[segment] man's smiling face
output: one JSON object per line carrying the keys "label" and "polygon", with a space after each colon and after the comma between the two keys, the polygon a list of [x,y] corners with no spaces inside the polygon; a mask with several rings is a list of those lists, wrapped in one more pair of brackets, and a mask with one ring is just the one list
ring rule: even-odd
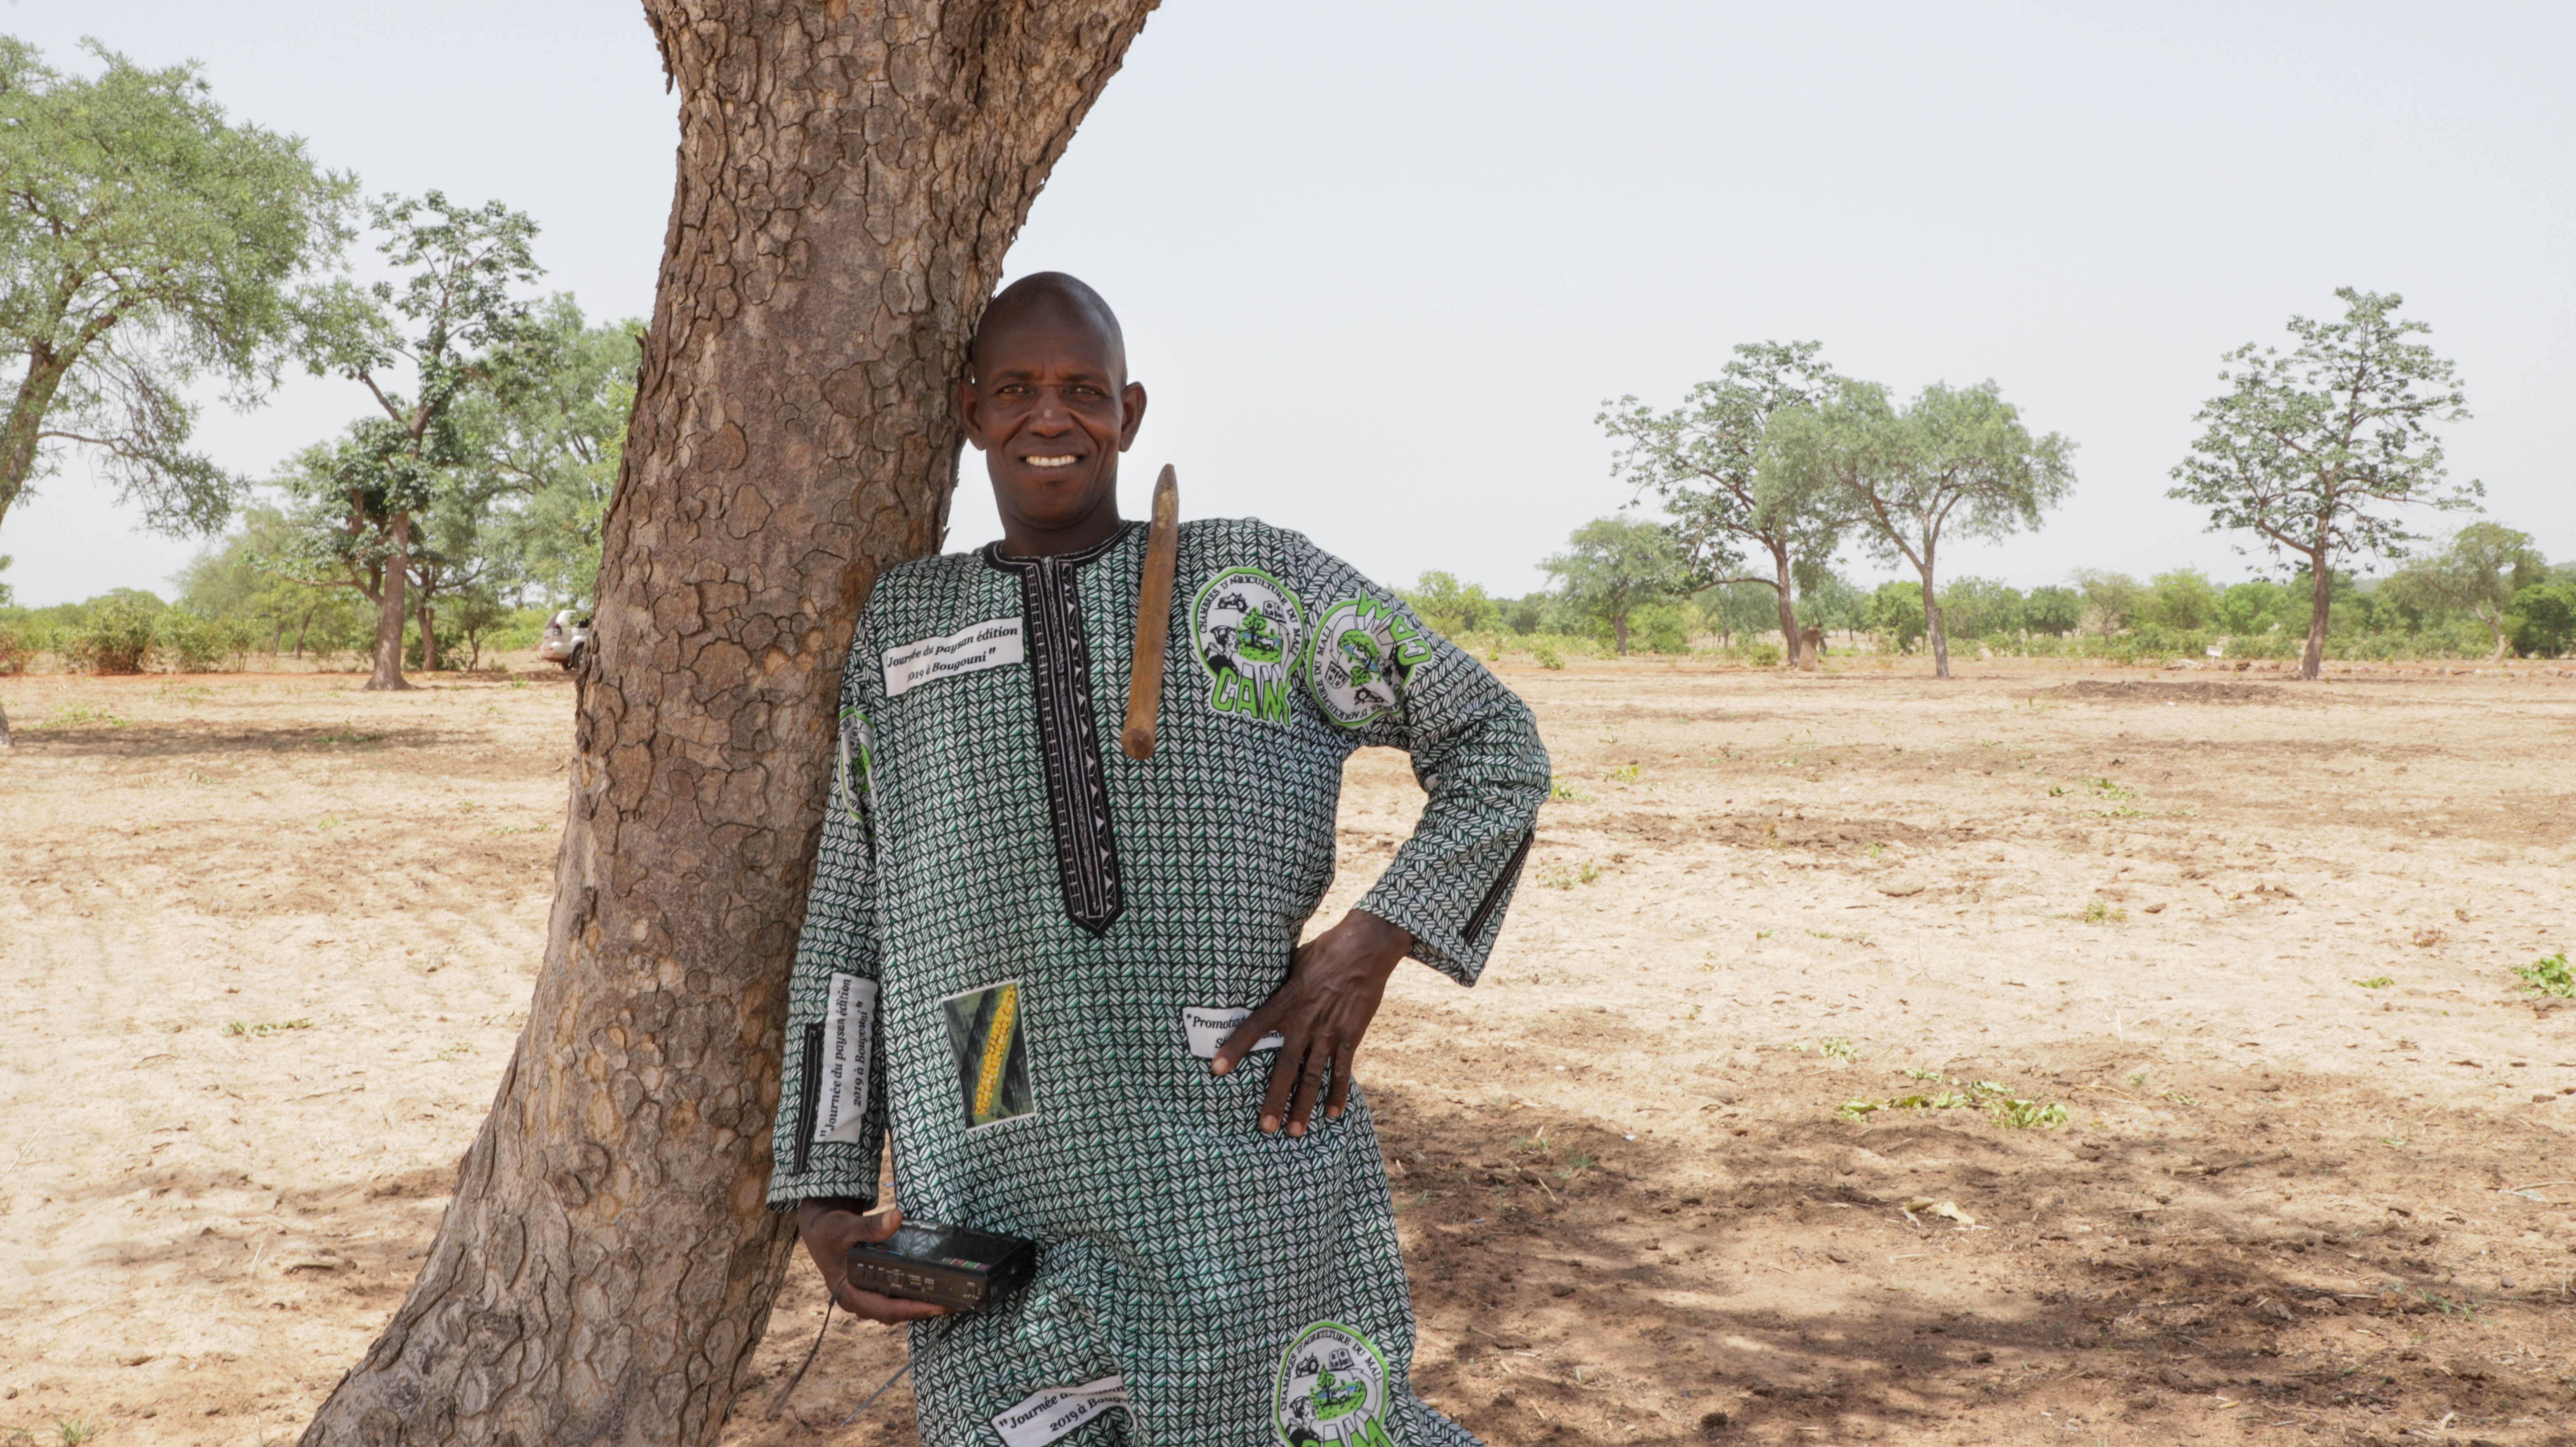
{"label": "man's smiling face", "polygon": [[958,397],[968,439],[984,453],[1009,542],[1080,533],[1074,548],[1106,536],[1117,521],[1115,502],[1118,455],[1131,444],[1145,409],[1145,390],[1124,376],[1123,350],[1114,335],[1067,298],[1038,297],[988,320],[975,341],[975,379],[961,386]]}

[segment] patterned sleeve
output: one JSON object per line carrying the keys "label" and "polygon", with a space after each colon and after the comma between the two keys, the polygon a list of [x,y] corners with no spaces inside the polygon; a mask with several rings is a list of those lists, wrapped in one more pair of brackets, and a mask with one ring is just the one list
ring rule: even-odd
{"label": "patterned sleeve", "polygon": [[1537,816],[1549,790],[1550,762],[1529,708],[1470,654],[1421,624],[1402,601],[1331,556],[1319,554],[1314,579],[1320,603],[1307,657],[1307,693],[1330,722],[1352,732],[1355,744],[1404,748],[1429,797],[1415,832],[1357,906],[1414,934],[1412,955],[1464,984],[1474,984],[1484,965],[1532,844]]}
{"label": "patterned sleeve", "polygon": [[881,708],[883,688],[870,628],[863,616],[846,667],[826,814],[790,983],[788,1017],[768,1205],[790,1211],[805,1197],[850,1197],[873,1204],[877,1198],[881,1146],[887,1129],[878,1005],[880,963],[876,936],[878,819],[870,716]]}

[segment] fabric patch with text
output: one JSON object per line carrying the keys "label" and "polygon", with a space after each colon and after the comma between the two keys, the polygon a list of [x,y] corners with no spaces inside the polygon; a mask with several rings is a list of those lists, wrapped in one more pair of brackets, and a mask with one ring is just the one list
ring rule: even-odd
{"label": "fabric patch with text", "polygon": [[1303,607],[1294,593],[1269,573],[1252,567],[1231,567],[1216,573],[1193,599],[1190,618],[1196,655],[1211,680],[1209,702],[1213,710],[1276,723],[1287,722],[1294,668],[1304,629]]}
{"label": "fabric patch with text", "polygon": [[947,636],[924,639],[885,650],[881,656],[885,693],[891,699],[920,684],[979,671],[1023,663],[1025,655],[1024,630],[1021,618],[1006,617],[975,624]]}
{"label": "fabric patch with text", "polygon": [[1328,717],[1345,728],[1358,728],[1401,708],[1404,688],[1412,670],[1430,657],[1431,649],[1421,630],[1392,605],[1372,597],[1355,597],[1336,602],[1323,613],[1310,647],[1306,670],[1310,690]]}

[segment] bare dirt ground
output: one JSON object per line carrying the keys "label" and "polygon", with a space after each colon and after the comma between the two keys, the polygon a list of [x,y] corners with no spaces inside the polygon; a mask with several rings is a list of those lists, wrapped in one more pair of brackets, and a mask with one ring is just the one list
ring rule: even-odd
{"label": "bare dirt ground", "polygon": [[[2552,675],[2361,673],[2318,684],[1971,664],[1951,683],[1865,667],[1808,678],[1643,661],[1503,671],[1538,707],[1562,781],[1497,960],[1475,991],[1407,970],[1362,1065],[1391,1159],[1422,1321],[1421,1389],[1497,1447],[1544,1443],[2576,1443],[2576,1005],[2529,999],[2509,970],[2567,947],[2576,808],[2576,684]],[[287,1438],[400,1300],[520,1025],[535,968],[560,817],[571,688],[552,674],[367,696],[341,676],[7,680],[21,744],[0,771],[0,1445],[89,1425],[101,1443],[250,1444]],[[836,1424],[901,1361],[899,1339],[840,1320],[781,1416],[764,1415],[813,1338],[822,1302],[800,1264],[727,1434],[735,1444],[911,1444],[903,1387],[846,1429]],[[1331,918],[1374,875],[1419,803],[1399,757],[1354,760]]]}

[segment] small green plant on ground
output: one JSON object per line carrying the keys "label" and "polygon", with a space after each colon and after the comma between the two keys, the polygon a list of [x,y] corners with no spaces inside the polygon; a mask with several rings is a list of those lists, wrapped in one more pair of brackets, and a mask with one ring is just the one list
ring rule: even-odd
{"label": "small green plant on ground", "polygon": [[1861,1052],[1848,1039],[1841,1037],[1829,1037],[1822,1042],[1821,1049],[1826,1056],[1849,1063],[1857,1063],[1861,1057]]}
{"label": "small green plant on ground", "polygon": [[2540,959],[2531,967],[2514,967],[2514,973],[2524,981],[2527,988],[2536,994],[2576,999],[2576,969],[2571,969],[2568,952],[2562,951],[2554,956]]}
{"label": "small green plant on ground", "polygon": [[2088,902],[2082,915],[2082,921],[2088,924],[2123,923],[2128,918],[2127,911],[2099,899]]}
{"label": "small green plant on ground", "polygon": [[2351,983],[2363,989],[2383,989],[2392,987],[2395,982],[2391,976],[2382,975],[2366,979],[2355,979]]}
{"label": "small green plant on ground", "polygon": [[1565,665],[1562,657],[1553,646],[1543,643],[1533,645],[1532,650],[1533,660],[1542,668],[1552,670],[1562,670]]}
{"label": "small green plant on ground", "polygon": [[1538,1132],[1516,1136],[1513,1149],[1520,1153],[1538,1156],[1544,1163],[1553,1167],[1552,1173],[1560,1180],[1570,1181],[1596,1164],[1593,1158],[1547,1138],[1549,1127],[1542,1127]]}
{"label": "small green plant on ground", "polygon": [[1577,866],[1570,867],[1563,864],[1551,864],[1542,870],[1540,880],[1542,887],[1557,889],[1571,889],[1578,885],[1590,885],[1598,879],[1598,869],[1593,863],[1586,861]]}
{"label": "small green plant on ground", "polygon": [[63,1447],[76,1447],[98,1436],[98,1429],[82,1418],[66,1419],[57,1417],[54,1422],[58,1438]]}
{"label": "small green plant on ground", "polygon": [[1607,775],[1608,779],[1614,782],[1636,782],[1640,774],[1640,766],[1632,762],[1610,771]]}
{"label": "small green plant on ground", "polygon": [[1911,1069],[1904,1073],[1913,1079],[1937,1082],[1944,1088],[1895,1098],[1854,1098],[1839,1106],[1837,1113],[1857,1122],[1880,1112],[1898,1110],[1982,1109],[1997,1126],[2018,1129],[2055,1129],[2069,1119],[2064,1105],[2018,1097],[2003,1085],[1990,1081],[1965,1082],[1930,1071]]}
{"label": "small green plant on ground", "polygon": [[129,722],[103,706],[71,705],[60,708],[45,726],[57,728],[75,727],[94,723],[116,728],[127,727]]}
{"label": "small green plant on ground", "polygon": [[1552,780],[1548,797],[1552,800],[1558,800],[1574,802],[1589,802],[1591,797],[1581,792],[1569,784],[1561,780]]}
{"label": "small green plant on ground", "polygon": [[313,1022],[309,1019],[296,1019],[282,1022],[253,1022],[234,1021],[226,1024],[222,1032],[228,1036],[258,1038],[281,1032],[311,1029]]}

